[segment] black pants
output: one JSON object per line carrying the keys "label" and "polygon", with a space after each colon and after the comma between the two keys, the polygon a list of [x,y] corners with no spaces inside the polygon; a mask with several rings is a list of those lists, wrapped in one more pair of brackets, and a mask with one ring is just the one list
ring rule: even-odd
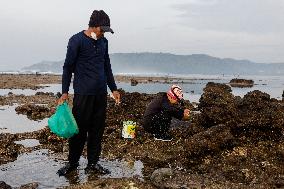
{"label": "black pants", "polygon": [[157,114],[146,117],[143,120],[143,124],[142,122],[145,131],[146,131],[153,134],[164,134],[168,132],[170,127],[172,117],[166,111],[162,111],[158,113]]}
{"label": "black pants", "polygon": [[79,133],[69,139],[69,154],[68,159],[71,164],[77,163],[79,160],[83,150],[86,140],[87,142],[87,154],[88,164],[94,163],[95,164],[98,162],[101,151],[101,144],[105,126],[106,113],[107,99],[107,94],[99,95],[81,95],[75,94],[73,101],[73,107],[72,111],[79,128]]}

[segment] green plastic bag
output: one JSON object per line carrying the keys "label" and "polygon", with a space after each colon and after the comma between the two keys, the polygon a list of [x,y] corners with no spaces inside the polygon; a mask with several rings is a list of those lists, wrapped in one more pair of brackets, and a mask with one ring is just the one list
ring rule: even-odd
{"label": "green plastic bag", "polygon": [[61,137],[65,138],[69,138],[75,135],[76,134],[78,134],[79,130],[75,119],[66,101],[60,105],[57,106],[55,114],[52,115],[48,120],[48,125],[51,131],[52,132],[58,136]]}

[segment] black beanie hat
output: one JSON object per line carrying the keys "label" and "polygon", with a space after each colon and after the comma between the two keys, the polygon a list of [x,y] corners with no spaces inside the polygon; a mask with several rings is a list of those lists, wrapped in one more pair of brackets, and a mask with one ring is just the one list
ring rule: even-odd
{"label": "black beanie hat", "polygon": [[109,32],[114,33],[112,29],[110,27],[110,20],[108,15],[102,10],[94,10],[90,18],[89,23],[89,27],[99,27],[99,25],[104,32]]}

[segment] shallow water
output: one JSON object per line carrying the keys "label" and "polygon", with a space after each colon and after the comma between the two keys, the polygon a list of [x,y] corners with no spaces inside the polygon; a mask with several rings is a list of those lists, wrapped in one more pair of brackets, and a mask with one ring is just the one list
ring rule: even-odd
{"label": "shallow water", "polygon": [[[236,96],[240,96],[242,97],[249,92],[255,90],[259,90],[263,92],[267,93],[273,98],[280,100],[282,99],[282,95],[284,88],[284,76],[244,76],[238,78],[250,79],[254,80],[255,84],[252,88],[238,88],[232,87],[232,93]],[[217,81],[215,78],[210,79],[206,79],[194,80],[193,83],[178,83],[183,89],[184,94],[184,98],[193,102],[198,102],[200,98],[204,88],[208,82],[227,83],[232,79],[236,77],[233,76],[226,76],[222,77],[219,77]],[[139,84],[135,86],[131,86],[130,83],[118,83],[117,85],[125,90],[129,92],[133,92],[148,93],[152,94],[160,92],[166,92],[171,84],[159,83],[153,83]]]}
{"label": "shallow water", "polygon": [[16,144],[20,144],[27,148],[28,147],[34,147],[40,145],[39,140],[35,139],[24,139],[26,140],[15,141]]}
{"label": "shallow water", "polygon": [[248,76],[246,76],[242,78],[249,79],[253,79],[255,83],[255,85],[251,88],[232,88],[232,91],[234,95],[240,96],[242,97],[249,92],[255,90],[259,90],[266,93],[270,95],[271,98],[275,98],[279,100],[283,99],[282,98],[282,94],[284,89],[284,76],[255,76],[252,78]]}
{"label": "shallow water", "polygon": [[[22,94],[26,96],[34,95],[38,92],[52,92],[56,94],[57,92],[61,92],[62,85],[60,84],[44,84],[39,86],[44,86],[44,88],[39,89],[35,90],[29,89],[0,89],[0,95],[5,96],[6,94],[7,96],[9,92],[11,92],[16,95],[20,95]],[[70,86],[70,93],[73,93],[72,83]]]}
{"label": "shallow water", "polygon": [[5,106],[0,106],[0,132],[5,133],[13,133],[11,134],[19,133],[30,132],[34,131],[39,130],[47,126],[47,118],[40,121],[37,121],[29,120],[26,115],[18,114],[16,113],[15,109],[18,105],[9,106],[7,105]]}
{"label": "shallow water", "polygon": [[[99,178],[95,175],[91,175],[85,174],[84,169],[86,166],[86,159],[82,158],[80,160],[80,165],[77,171],[69,175],[68,178],[64,177],[60,177],[56,174],[57,170],[63,166],[65,162],[60,158],[56,157],[55,155],[49,154],[48,150],[44,149],[42,150],[38,150],[33,152],[20,155],[16,161],[0,166],[0,179],[13,187],[17,187],[26,184],[30,183],[35,182],[39,184],[39,188],[55,188],[60,187],[67,186],[71,184],[83,183]],[[133,163],[128,163],[124,161],[112,161],[100,160],[100,164],[111,171],[111,174],[103,176],[99,176],[101,178],[127,178],[134,177],[143,178],[142,172],[143,164],[140,160]]]}
{"label": "shallow water", "polygon": [[[39,183],[39,188],[55,188],[77,183],[82,183],[98,178],[93,175],[87,175],[83,172],[86,165],[86,160],[81,157],[80,163],[81,165],[76,173],[67,178],[56,175],[56,171],[65,164],[63,157],[57,157],[49,153],[49,150],[40,150],[29,153],[20,154],[16,161],[0,166],[0,181],[3,181],[14,187],[34,182]],[[29,132],[41,129],[47,125],[47,119],[38,122],[30,120],[24,115],[18,115],[15,110],[16,105],[11,106],[0,106],[0,132],[11,133],[18,133]],[[125,161],[109,161],[101,160],[99,164],[111,170],[111,174],[103,177],[110,178],[117,178],[138,176],[142,178],[143,163],[140,161],[129,163]],[[25,139],[14,143],[24,145],[24,147],[34,147],[40,145],[39,141],[35,139]]]}
{"label": "shallow water", "polygon": [[[284,76],[235,76],[229,75],[225,76],[221,76],[213,75],[215,76],[207,75],[184,75],[178,76],[175,77],[181,77],[185,78],[185,83],[178,83],[183,89],[184,94],[184,98],[193,102],[198,102],[200,98],[204,88],[208,82],[227,83],[233,78],[237,78],[250,79],[254,80],[255,84],[252,88],[232,88],[232,94],[243,97],[247,93],[254,90],[259,90],[266,93],[270,94],[272,98],[281,99],[284,87]],[[127,92],[135,92],[153,94],[160,92],[166,92],[171,84],[163,83],[140,83],[134,87],[129,83],[121,82],[117,82],[118,88],[122,88]],[[49,85],[41,85],[44,86],[48,86],[44,88],[36,90],[24,89],[25,90],[17,89],[0,89],[0,95],[8,95],[9,92],[16,94],[33,95],[37,92],[52,92],[56,94],[57,92],[61,92],[61,84],[51,84]],[[70,89],[70,94],[74,93],[71,82]]]}

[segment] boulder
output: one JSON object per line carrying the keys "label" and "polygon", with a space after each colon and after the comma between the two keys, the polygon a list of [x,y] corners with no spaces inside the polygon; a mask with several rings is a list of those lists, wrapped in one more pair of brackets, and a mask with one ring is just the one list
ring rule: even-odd
{"label": "boulder", "polygon": [[0,142],[1,140],[0,147],[0,165],[6,163],[10,161],[12,161],[16,160],[17,157],[19,152],[19,147],[20,145],[14,143],[17,139],[17,137],[16,136],[11,134],[1,133],[0,136]]}
{"label": "boulder", "polygon": [[30,184],[26,184],[19,187],[19,189],[37,189],[39,185],[38,183],[28,183]]}
{"label": "boulder", "polygon": [[150,178],[150,179],[154,185],[158,187],[162,187],[162,189],[164,185],[164,181],[168,179],[173,176],[173,170],[172,172],[171,168],[158,168],[160,169],[156,169],[152,174]]}
{"label": "boulder", "polygon": [[27,115],[28,118],[32,120],[42,120],[42,119],[50,117],[52,114],[49,108],[45,106],[41,106],[32,104],[25,104],[20,106],[19,106],[15,108],[15,110],[18,114],[22,114]]}
{"label": "boulder", "polygon": [[239,79],[235,78],[235,79],[230,80],[229,85],[232,87],[238,87],[242,88],[247,87],[253,87],[254,83],[254,81],[252,80],[243,79]]}
{"label": "boulder", "polygon": [[237,111],[236,100],[234,96],[231,92],[232,91],[230,87],[224,84],[209,82],[203,90],[205,92],[201,95],[200,102],[198,108],[201,112],[199,123],[203,126],[208,128],[215,125],[222,124],[229,124],[233,121],[234,121],[237,116]]}
{"label": "boulder", "polygon": [[0,181],[0,188],[3,189],[12,189],[12,187],[4,182],[5,181]]}
{"label": "boulder", "polygon": [[252,139],[256,139],[261,140],[263,139],[268,140],[272,140],[279,139],[282,135],[284,128],[284,108],[282,104],[276,100],[270,99],[270,95],[260,91],[256,90],[251,92],[250,92],[244,96],[242,100],[237,103],[238,115],[239,116],[235,123],[237,123],[233,130],[236,134],[240,134],[240,133],[244,134]]}
{"label": "boulder", "polygon": [[130,82],[131,82],[131,86],[135,86],[138,85],[138,81],[134,79],[131,79]]}
{"label": "boulder", "polygon": [[231,133],[230,128],[224,125],[220,124],[212,127],[203,132],[198,133],[194,135],[187,140],[185,142],[184,146],[186,155],[190,163],[197,163],[196,160],[209,154],[219,153],[221,151],[227,148],[230,148],[235,145],[235,139],[233,135]]}
{"label": "boulder", "polygon": [[50,96],[54,96],[54,93],[52,92],[36,92],[35,96],[36,95],[43,95]]}

